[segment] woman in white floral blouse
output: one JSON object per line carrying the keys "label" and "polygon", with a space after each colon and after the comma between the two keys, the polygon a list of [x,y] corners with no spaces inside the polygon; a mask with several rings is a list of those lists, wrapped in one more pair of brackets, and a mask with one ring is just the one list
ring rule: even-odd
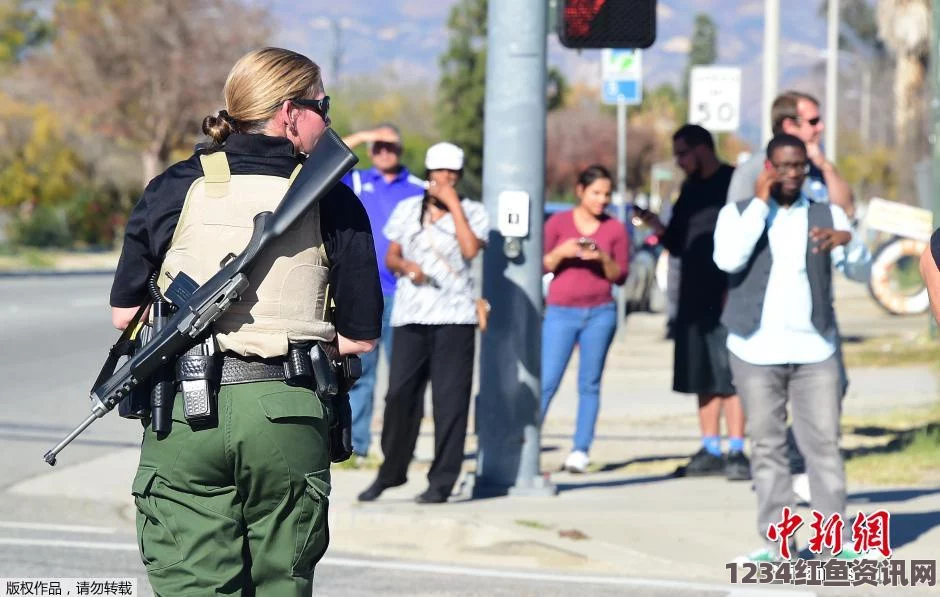
{"label": "woman in white floral blouse", "polygon": [[447,500],[459,475],[463,457],[472,382],[476,328],[478,322],[475,284],[471,270],[471,262],[485,245],[489,232],[488,214],[481,203],[460,198],[454,187],[463,172],[463,150],[449,143],[440,143],[429,148],[426,158],[428,188],[424,195],[404,200],[397,205],[383,231],[390,243],[386,259],[386,266],[399,276],[391,319],[394,330],[388,392],[386,398],[381,445],[385,459],[373,484],[359,495],[359,501],[373,501],[386,489],[404,484],[419,432],[427,382],[431,381],[435,442],[434,460],[428,474],[429,488],[415,499],[419,503],[441,503]]}

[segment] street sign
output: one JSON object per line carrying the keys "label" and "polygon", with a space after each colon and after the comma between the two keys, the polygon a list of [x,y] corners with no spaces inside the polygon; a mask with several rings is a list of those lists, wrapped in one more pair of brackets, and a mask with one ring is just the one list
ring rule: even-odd
{"label": "street sign", "polygon": [[672,165],[666,164],[653,164],[651,171],[651,178],[655,181],[670,181],[674,178]]}
{"label": "street sign", "polygon": [[725,132],[736,131],[740,124],[741,82],[741,68],[733,67],[698,66],[691,68],[690,81],[690,123],[698,124],[713,132]]}
{"label": "street sign", "polygon": [[601,54],[602,60],[602,101],[606,104],[616,105],[621,101],[628,105],[635,105],[642,102],[642,56],[640,50],[624,49],[604,49]]}
{"label": "street sign", "polygon": [[865,217],[865,224],[869,230],[876,230],[928,243],[934,229],[932,212],[929,210],[903,204],[897,202],[875,197],[870,199]]}

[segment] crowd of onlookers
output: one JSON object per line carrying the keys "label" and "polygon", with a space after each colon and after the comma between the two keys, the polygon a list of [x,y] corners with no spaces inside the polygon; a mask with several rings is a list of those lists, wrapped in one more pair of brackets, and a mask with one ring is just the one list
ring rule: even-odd
{"label": "crowd of onlookers", "polygon": [[[753,480],[758,502],[757,528],[761,535],[797,497],[823,512],[845,514],[846,480],[838,443],[841,402],[848,385],[833,302],[833,270],[857,280],[866,280],[871,255],[856,235],[852,191],[819,147],[823,126],[816,98],[789,91],[775,99],[770,116],[774,135],[766,148],[735,168],[719,159],[711,133],[696,124],[683,125],[673,134],[673,157],[686,176],[666,224],[657,214],[634,205],[632,214],[657,236],[682,271],[670,333],[675,345],[673,391],[696,395],[702,446],[677,473],[689,476],[724,475],[731,480]],[[375,500],[387,489],[404,484],[423,415],[425,388],[431,382],[435,455],[428,474],[429,488],[416,498],[419,503],[446,502],[460,474],[470,404],[476,332],[482,315],[471,264],[489,238],[489,220],[483,204],[462,197],[455,191],[463,171],[463,150],[446,142],[427,150],[424,177],[413,176],[401,162],[401,134],[389,124],[345,138],[350,146],[368,142],[373,168],[354,171],[343,180],[361,199],[371,219],[386,305],[381,347],[390,365],[381,436],[382,463],[374,482],[359,495],[361,501]],[[629,276],[631,240],[624,222],[608,213],[614,181],[609,170],[594,164],[580,172],[575,186],[576,204],[545,221],[543,267],[551,276],[543,319],[541,417],[545,417],[575,348],[579,349],[577,414],[571,449],[563,467],[574,473],[586,473],[599,412],[602,374],[619,318],[613,290]],[[377,351],[363,358],[363,376],[351,392],[354,449],[361,458],[370,452]],[[746,557],[753,561],[770,561],[778,554],[769,544]],[[727,445],[722,448],[721,417],[726,421]],[[838,557],[851,558],[861,555],[845,549]]]}

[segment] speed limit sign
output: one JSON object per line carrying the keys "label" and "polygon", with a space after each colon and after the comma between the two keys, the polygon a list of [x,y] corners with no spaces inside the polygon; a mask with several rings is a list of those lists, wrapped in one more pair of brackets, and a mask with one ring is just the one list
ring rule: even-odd
{"label": "speed limit sign", "polygon": [[699,66],[691,68],[690,79],[690,88],[689,121],[694,124],[698,124],[713,132],[723,132],[736,131],[740,125],[741,69],[734,67]]}

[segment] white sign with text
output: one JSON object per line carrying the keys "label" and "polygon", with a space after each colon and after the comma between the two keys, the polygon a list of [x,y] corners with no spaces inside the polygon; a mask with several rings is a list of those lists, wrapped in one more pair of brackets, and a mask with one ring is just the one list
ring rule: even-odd
{"label": "white sign with text", "polygon": [[713,132],[729,132],[736,131],[740,125],[741,87],[741,69],[736,67],[696,66],[691,69],[690,78],[689,121],[694,124],[698,124]]}

